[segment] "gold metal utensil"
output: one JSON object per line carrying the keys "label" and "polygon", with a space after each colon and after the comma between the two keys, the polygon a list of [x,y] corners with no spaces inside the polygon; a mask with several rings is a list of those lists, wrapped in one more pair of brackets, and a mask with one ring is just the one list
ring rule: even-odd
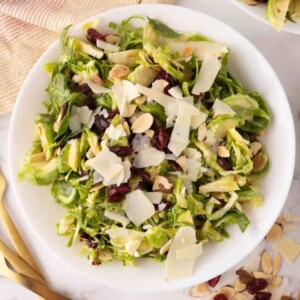
{"label": "gold metal utensil", "polygon": [[0,170],[0,217],[16,250],[19,255],[36,273],[39,277],[42,282],[47,283],[40,269],[35,260],[31,254],[19,232],[14,223],[9,215],[7,210],[3,203],[3,195],[5,191],[6,187],[6,182],[4,176]]}
{"label": "gold metal utensil", "polygon": [[9,269],[9,268],[6,263],[6,261],[3,255],[0,255],[0,276],[4,276],[18,283],[28,289],[43,297],[44,299],[49,300],[69,300],[71,299],[64,296],[63,296],[56,292],[51,289],[46,285],[29,278],[23,275],[18,274]]}

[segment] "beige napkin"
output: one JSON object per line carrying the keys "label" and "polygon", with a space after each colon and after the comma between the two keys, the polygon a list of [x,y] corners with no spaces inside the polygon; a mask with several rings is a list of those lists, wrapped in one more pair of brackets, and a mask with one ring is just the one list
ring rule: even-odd
{"label": "beige napkin", "polygon": [[0,115],[10,112],[12,109],[18,92],[25,78],[32,66],[40,56],[54,40],[58,38],[60,30],[65,26],[69,24],[75,24],[104,10],[120,6],[145,3],[161,3],[170,4],[174,0],[85,0],[81,1],[75,0],[0,0]]}

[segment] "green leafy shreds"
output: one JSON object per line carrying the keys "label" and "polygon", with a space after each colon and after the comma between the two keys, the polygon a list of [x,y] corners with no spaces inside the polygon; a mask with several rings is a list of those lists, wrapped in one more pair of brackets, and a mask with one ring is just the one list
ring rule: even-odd
{"label": "green leafy shreds", "polygon": [[180,34],[169,27],[160,21],[156,19],[152,19],[148,17],[147,18],[149,23],[160,36],[168,38],[177,38],[181,36],[181,34]]}

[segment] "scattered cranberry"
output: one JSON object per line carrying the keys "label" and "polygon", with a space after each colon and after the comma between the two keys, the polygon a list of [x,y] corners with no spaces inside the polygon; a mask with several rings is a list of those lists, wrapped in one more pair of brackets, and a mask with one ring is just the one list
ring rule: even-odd
{"label": "scattered cranberry", "polygon": [[141,180],[139,183],[139,187],[142,189],[152,189],[152,183],[150,174],[142,169],[137,169],[139,168],[132,167],[131,170],[131,175],[134,176],[138,176],[142,179]]}
{"label": "scattered cranberry", "polygon": [[169,89],[171,89],[171,88],[176,86],[177,85],[176,82],[173,77],[164,70],[162,70],[157,74],[156,78],[157,80],[161,79],[167,81],[168,83],[169,84],[165,87],[164,92],[165,94],[169,94]]}
{"label": "scattered cranberry", "polygon": [[155,131],[155,135],[153,137],[151,141],[154,147],[155,146],[157,149],[161,150],[166,150],[169,143],[171,135],[167,129],[163,127],[160,127]]}
{"label": "scattered cranberry", "polygon": [[228,298],[223,294],[218,294],[214,296],[213,300],[228,300]]}
{"label": "scattered cranberry", "polygon": [[75,84],[73,91],[79,93],[83,93],[85,94],[90,92],[91,90],[88,84],[84,83],[85,84]]}
{"label": "scattered cranberry", "polygon": [[87,243],[88,247],[93,249],[97,248],[98,244],[98,243],[94,238],[87,234],[88,233],[83,232],[79,237],[79,239],[81,242],[84,241]]}
{"label": "scattered cranberry", "polygon": [[110,125],[109,123],[103,116],[97,115],[94,120],[94,122],[92,126],[91,130],[99,135],[100,139],[102,137],[105,131],[109,126]]}
{"label": "scattered cranberry", "polygon": [[95,29],[93,28],[89,28],[87,31],[87,38],[92,44],[96,44],[97,39],[105,41],[105,36],[104,36]]}
{"label": "scattered cranberry", "polygon": [[125,195],[126,194],[131,191],[131,189],[128,183],[123,183],[119,186],[114,185],[109,188],[107,193],[108,193],[109,202],[120,202],[124,199]]}
{"label": "scattered cranberry", "polygon": [[112,110],[109,112],[108,113],[108,117],[106,118],[111,119],[114,117],[115,117],[115,115],[119,114],[119,111],[117,107],[116,109]]}
{"label": "scattered cranberry", "polygon": [[210,279],[207,283],[209,286],[214,288],[219,282],[221,277],[221,275],[218,276],[217,276],[214,278]]}
{"label": "scattered cranberry", "polygon": [[253,300],[270,300],[272,295],[271,293],[265,292],[259,292],[254,296]]}
{"label": "scattered cranberry", "polygon": [[218,164],[225,170],[228,171],[233,169],[232,165],[229,159],[227,158],[222,157],[218,157],[217,160]]}
{"label": "scattered cranberry", "polygon": [[254,280],[248,283],[246,287],[247,290],[249,294],[254,295],[260,291],[268,287],[269,284],[268,283],[265,279],[254,279]]}
{"label": "scattered cranberry", "polygon": [[111,152],[112,152],[118,155],[119,156],[124,157],[129,156],[131,155],[133,151],[132,147],[126,146],[114,146],[109,148]]}
{"label": "scattered cranberry", "polygon": [[87,106],[90,110],[94,110],[96,107],[95,99],[93,97],[89,96],[87,96],[84,101],[84,105]]}

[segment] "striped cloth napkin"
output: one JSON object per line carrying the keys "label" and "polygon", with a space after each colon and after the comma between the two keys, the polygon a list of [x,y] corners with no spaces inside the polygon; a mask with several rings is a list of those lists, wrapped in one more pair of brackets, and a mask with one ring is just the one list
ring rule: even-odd
{"label": "striped cloth napkin", "polygon": [[40,56],[54,40],[58,38],[60,32],[63,27],[69,24],[75,24],[104,10],[113,8],[119,6],[150,3],[159,3],[170,4],[174,0],[86,0],[82,1],[70,0],[0,0],[0,101],[0,115],[10,112],[12,109],[18,92],[25,78],[32,66]]}

